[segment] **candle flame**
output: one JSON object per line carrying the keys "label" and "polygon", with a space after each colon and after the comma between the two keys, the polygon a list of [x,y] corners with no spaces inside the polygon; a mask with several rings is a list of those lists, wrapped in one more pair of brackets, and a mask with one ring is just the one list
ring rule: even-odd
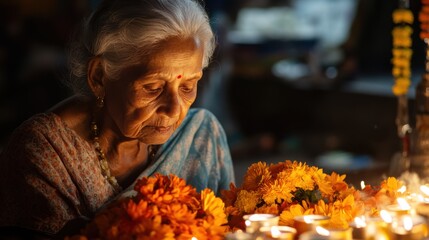
{"label": "candle flame", "polygon": [[397,202],[400,208],[400,209],[404,210],[411,209],[411,207],[407,201],[403,198],[397,198]]}
{"label": "candle flame", "polygon": [[408,231],[412,230],[413,226],[413,222],[411,216],[404,216],[402,219],[402,223],[405,230]]}
{"label": "candle flame", "polygon": [[392,220],[392,216],[387,212],[389,211],[383,210],[380,211],[380,216],[383,220],[383,221],[387,223],[391,223],[393,219]]}
{"label": "candle flame", "polygon": [[398,192],[403,194],[404,193],[405,193],[407,189],[406,186],[403,186],[401,187],[397,190]]}
{"label": "candle flame", "polygon": [[429,186],[425,185],[421,185],[420,188],[420,189],[425,195],[429,196]]}
{"label": "candle flame", "polygon": [[198,240],[198,238],[194,237],[192,237],[192,240]]}
{"label": "candle flame", "polygon": [[276,238],[280,236],[281,234],[281,233],[278,227],[277,226],[273,226],[272,228],[271,226],[271,233],[272,237],[275,237]]}
{"label": "candle flame", "polygon": [[360,184],[361,186],[362,191],[365,187],[365,182],[362,180]]}
{"label": "candle flame", "polygon": [[251,221],[249,220],[245,220],[245,225],[247,226],[251,226]]}
{"label": "candle flame", "polygon": [[307,223],[313,223],[314,222],[314,218],[312,216],[304,215],[303,218],[304,222]]}
{"label": "candle flame", "polygon": [[366,227],[366,221],[365,216],[360,216],[362,217],[355,217],[354,220],[356,227],[359,228]]}
{"label": "candle flame", "polygon": [[320,235],[325,236],[329,236],[330,234],[329,230],[326,229],[326,228],[319,226],[316,227],[316,232]]}

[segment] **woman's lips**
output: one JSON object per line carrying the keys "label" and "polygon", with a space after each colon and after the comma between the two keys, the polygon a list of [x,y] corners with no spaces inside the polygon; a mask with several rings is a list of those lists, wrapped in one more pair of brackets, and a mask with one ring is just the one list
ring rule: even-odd
{"label": "woman's lips", "polygon": [[158,132],[162,133],[166,133],[170,131],[172,127],[173,126],[166,126],[168,127],[160,126],[158,127],[154,127],[154,129]]}

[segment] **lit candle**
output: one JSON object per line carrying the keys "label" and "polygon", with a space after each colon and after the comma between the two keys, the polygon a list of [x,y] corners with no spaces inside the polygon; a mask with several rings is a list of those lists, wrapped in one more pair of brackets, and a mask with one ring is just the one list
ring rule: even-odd
{"label": "lit candle", "polygon": [[330,218],[328,216],[318,215],[303,215],[301,216],[296,216],[294,219],[294,227],[297,231],[298,236],[299,235],[305,232],[314,230],[318,226],[324,226],[328,223]]}
{"label": "lit candle", "polygon": [[327,229],[323,227],[319,226],[316,226],[315,230],[306,232],[300,235],[299,240],[325,240],[323,239],[330,240],[351,240],[353,239],[352,234],[352,230],[351,228],[343,229]]}
{"label": "lit candle", "polygon": [[227,233],[225,236],[225,240],[253,240],[254,238],[252,234],[244,232],[240,230],[239,231]]}
{"label": "lit candle", "polygon": [[365,230],[367,223],[366,225],[366,220],[365,216],[360,216],[362,217],[356,217],[353,222],[352,222],[348,225],[353,229],[352,233],[353,237],[353,239],[364,239],[365,237]]}
{"label": "lit candle", "polygon": [[246,228],[246,232],[251,233],[255,233],[260,231],[260,228],[265,227],[269,227],[278,225],[278,223],[279,217],[275,215],[271,214],[250,214],[248,215],[244,215],[243,218],[245,221]]}
{"label": "lit candle", "polygon": [[262,227],[260,230],[261,232],[265,234],[266,238],[271,239],[289,240],[293,240],[294,239],[297,232],[295,228],[287,226],[273,226],[271,227]]}
{"label": "lit candle", "polygon": [[367,226],[365,227],[364,234],[365,232],[363,240],[364,239],[372,239],[383,240],[387,240],[391,239],[391,233],[390,235],[389,225],[392,220],[392,219],[391,215],[386,212],[388,211],[382,210],[380,213],[381,217],[371,217],[366,219],[366,222]]}
{"label": "lit candle", "polygon": [[391,231],[394,239],[399,240],[418,240],[423,239],[428,236],[428,227],[425,220],[422,216],[414,215],[404,215],[395,219],[394,219],[391,225]]}
{"label": "lit candle", "polygon": [[408,202],[405,199],[401,198],[397,198],[397,204],[395,204],[389,205],[385,207],[385,210],[388,211],[391,216],[394,217],[405,215],[410,213],[412,209]]}
{"label": "lit candle", "polygon": [[417,204],[416,208],[416,212],[421,215],[427,218],[429,218],[429,186],[427,185],[422,185],[421,184],[420,189],[423,195],[419,195],[421,196],[420,202]]}
{"label": "lit candle", "polygon": [[416,211],[418,215],[419,214],[427,218],[429,218],[429,203],[427,202],[421,202],[423,203],[419,203],[416,207]]}

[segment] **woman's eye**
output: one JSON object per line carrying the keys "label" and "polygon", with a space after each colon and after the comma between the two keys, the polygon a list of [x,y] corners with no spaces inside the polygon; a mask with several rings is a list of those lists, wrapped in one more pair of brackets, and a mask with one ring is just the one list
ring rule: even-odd
{"label": "woman's eye", "polygon": [[181,86],[181,90],[186,93],[192,92],[194,89],[194,85],[190,85],[188,86]]}
{"label": "woman's eye", "polygon": [[160,86],[145,86],[143,87],[146,92],[151,93],[157,93],[161,91],[162,91],[162,87]]}
{"label": "woman's eye", "polygon": [[188,93],[192,92],[194,89],[196,85],[197,84],[182,84],[184,85],[180,86],[180,88],[183,92]]}

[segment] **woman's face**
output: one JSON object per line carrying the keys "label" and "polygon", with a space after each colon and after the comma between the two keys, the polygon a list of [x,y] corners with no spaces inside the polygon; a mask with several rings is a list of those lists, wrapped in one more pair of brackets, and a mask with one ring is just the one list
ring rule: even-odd
{"label": "woman's face", "polygon": [[149,62],[141,65],[128,68],[121,72],[119,81],[105,81],[105,104],[107,113],[113,121],[114,127],[124,137],[137,139],[148,144],[164,144],[181,123],[186,115],[191,105],[195,101],[197,93],[197,83],[202,78],[203,45],[194,39],[184,39],[172,38],[162,44],[158,51],[151,55]]}

